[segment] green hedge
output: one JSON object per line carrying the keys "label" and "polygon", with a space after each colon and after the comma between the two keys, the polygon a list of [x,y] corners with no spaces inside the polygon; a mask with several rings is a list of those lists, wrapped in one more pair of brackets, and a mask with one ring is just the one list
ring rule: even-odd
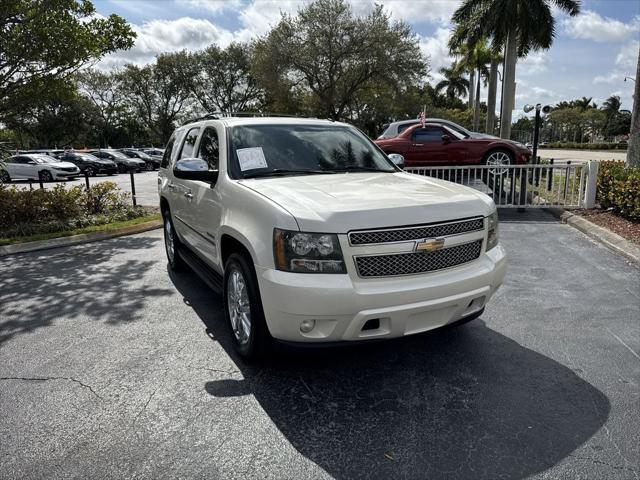
{"label": "green hedge", "polygon": [[539,147],[541,149],[549,148],[550,149],[567,149],[590,150],[627,150],[628,146],[628,142],[622,141],[624,142],[610,143],[588,143],[566,142],[554,142],[548,143]]}
{"label": "green hedge", "polygon": [[610,209],[621,216],[634,221],[640,221],[640,167],[627,167],[625,163],[621,161],[604,161],[599,164],[597,187],[597,200],[601,207],[605,209]]}
{"label": "green hedge", "polygon": [[114,182],[101,182],[95,184],[88,190],[80,186],[66,188],[60,184],[49,190],[40,189],[28,190],[0,185],[0,236],[5,238],[78,229],[84,227],[128,220],[139,217],[147,213],[144,209],[133,207],[130,203],[129,195],[119,190]]}

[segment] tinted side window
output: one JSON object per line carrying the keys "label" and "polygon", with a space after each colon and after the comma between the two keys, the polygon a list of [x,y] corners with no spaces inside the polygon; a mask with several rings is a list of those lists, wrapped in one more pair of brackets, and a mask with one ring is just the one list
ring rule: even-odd
{"label": "tinted side window", "polygon": [[180,154],[178,158],[180,159],[193,157],[194,150],[195,144],[199,133],[200,127],[194,127],[188,131],[185,137]]}
{"label": "tinted side window", "polygon": [[413,132],[412,137],[416,143],[441,142],[443,133],[441,129],[437,127],[426,127],[417,129]]}
{"label": "tinted side window", "polygon": [[175,135],[173,135],[168,142],[160,165],[161,168],[167,168],[169,164],[172,152],[175,142]]}
{"label": "tinted side window", "polygon": [[210,170],[217,170],[219,163],[219,144],[218,135],[216,129],[212,127],[209,127],[205,129],[201,139],[197,156],[207,162]]}

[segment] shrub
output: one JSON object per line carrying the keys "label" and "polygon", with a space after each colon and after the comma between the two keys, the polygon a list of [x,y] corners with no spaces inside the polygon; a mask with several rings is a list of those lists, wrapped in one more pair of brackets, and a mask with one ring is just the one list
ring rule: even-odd
{"label": "shrub", "polygon": [[145,209],[132,207],[129,203],[127,194],[119,190],[114,182],[100,182],[92,186],[88,191],[80,186],[68,188],[58,185],[51,189],[24,190],[0,185],[0,237],[10,237],[69,230],[94,225],[99,225],[136,218],[146,213]]}
{"label": "shrub", "polygon": [[627,167],[624,162],[618,161],[604,161],[599,163],[599,168],[597,184],[597,200],[602,208],[609,209],[623,217],[636,221],[640,221],[640,167]]}

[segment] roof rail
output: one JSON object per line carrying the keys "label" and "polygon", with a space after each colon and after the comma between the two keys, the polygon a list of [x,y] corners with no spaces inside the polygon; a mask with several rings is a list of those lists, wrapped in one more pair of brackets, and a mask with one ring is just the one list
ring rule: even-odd
{"label": "roof rail", "polygon": [[273,112],[267,112],[235,111],[216,111],[207,113],[202,116],[189,120],[182,125],[204,120],[216,120],[221,118],[242,117],[275,117],[298,118],[306,118],[299,115],[277,113]]}

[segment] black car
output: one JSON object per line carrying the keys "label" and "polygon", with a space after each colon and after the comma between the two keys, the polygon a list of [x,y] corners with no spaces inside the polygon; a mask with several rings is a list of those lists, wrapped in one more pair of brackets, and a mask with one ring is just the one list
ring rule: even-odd
{"label": "black car", "polygon": [[154,158],[150,155],[144,152],[138,150],[132,149],[121,149],[120,151],[129,157],[138,159],[144,161],[146,170],[150,171],[159,169],[160,165],[160,159]]}
{"label": "black car", "polygon": [[87,152],[101,159],[107,159],[116,163],[119,172],[122,173],[132,171],[140,172],[146,168],[145,162],[136,158],[131,158],[119,151],[111,149],[104,149],[100,150],[94,150]]}
{"label": "black car", "polygon": [[64,152],[55,156],[59,159],[72,163],[79,167],[81,171],[89,176],[94,176],[98,174],[105,174],[112,175],[118,173],[118,167],[112,160],[99,158],[91,154],[82,152]]}

